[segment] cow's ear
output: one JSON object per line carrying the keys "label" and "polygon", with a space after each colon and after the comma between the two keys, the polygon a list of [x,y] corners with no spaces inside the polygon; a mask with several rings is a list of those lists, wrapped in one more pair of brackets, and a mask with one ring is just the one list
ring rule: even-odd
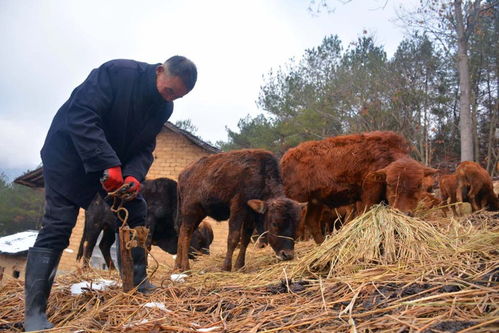
{"label": "cow's ear", "polygon": [[255,199],[251,199],[253,200],[248,200],[247,203],[255,212],[262,214],[265,212],[266,208],[265,202],[261,200]]}
{"label": "cow's ear", "polygon": [[386,169],[380,169],[373,172],[374,178],[377,182],[385,182],[386,180]]}
{"label": "cow's ear", "polygon": [[424,170],[424,176],[430,176],[440,172],[440,170],[432,168],[426,167]]}

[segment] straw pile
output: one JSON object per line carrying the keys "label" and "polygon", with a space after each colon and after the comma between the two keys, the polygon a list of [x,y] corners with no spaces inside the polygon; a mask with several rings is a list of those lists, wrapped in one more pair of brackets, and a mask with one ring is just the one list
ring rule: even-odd
{"label": "straw pile", "polygon": [[[499,329],[499,258],[497,249],[499,242],[498,216],[482,213],[458,220],[446,219],[434,224],[401,215],[383,207],[376,208],[355,220],[330,237],[319,247],[307,241],[298,243],[296,250],[298,258],[290,262],[279,262],[272,255],[270,250],[249,249],[247,267],[241,272],[226,273],[218,271],[223,259],[221,255],[204,258],[193,264],[194,269],[184,283],[172,282],[169,278],[171,267],[161,266],[152,280],[163,287],[152,295],[124,294],[118,286],[102,291],[90,290],[80,295],[71,297],[68,286],[74,282],[104,278],[118,279],[116,272],[88,271],[58,277],[51,296],[48,311],[50,319],[58,326],[53,332],[315,332],[491,332]],[[0,329],[20,332],[23,307],[22,282],[11,281],[0,287]]]}

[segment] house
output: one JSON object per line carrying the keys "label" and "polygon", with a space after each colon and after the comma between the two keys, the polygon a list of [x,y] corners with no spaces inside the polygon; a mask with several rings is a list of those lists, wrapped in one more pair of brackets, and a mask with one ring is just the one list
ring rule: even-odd
{"label": "house", "polygon": [[38,234],[39,231],[33,230],[26,231],[2,237],[0,237],[0,281],[9,277],[15,278],[24,277],[24,270],[27,258],[28,249],[33,245]]}
{"label": "house", "polygon": [[[217,148],[201,140],[195,136],[169,122],[166,122],[157,137],[156,147],[153,153],[154,157],[154,161],[146,178],[151,179],[162,177],[166,177],[177,180],[180,172],[186,167],[200,158],[207,155],[220,152]],[[84,224],[84,211],[80,210],[77,222],[70,239],[70,245],[63,253],[59,266],[58,272],[68,272],[73,270],[78,267],[75,260],[78,249],[83,232]],[[42,167],[35,170],[15,179],[13,182],[35,188],[39,188],[44,186],[43,182]],[[152,251],[152,255],[162,263],[161,257],[165,255],[159,248],[153,247]],[[94,253],[98,252],[100,256],[100,251],[96,245]]]}

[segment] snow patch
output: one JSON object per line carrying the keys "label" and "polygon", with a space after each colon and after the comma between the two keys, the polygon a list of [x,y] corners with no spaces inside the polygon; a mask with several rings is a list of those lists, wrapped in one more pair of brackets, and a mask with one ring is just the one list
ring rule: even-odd
{"label": "snow patch", "polygon": [[181,273],[179,274],[171,274],[171,280],[174,282],[185,282],[185,278],[189,275]]}
{"label": "snow patch", "polygon": [[144,303],[144,307],[153,308],[158,308],[166,312],[170,312],[171,313],[172,311],[166,308],[166,307],[163,303],[155,302],[150,302],[145,304]]}
{"label": "snow patch", "polygon": [[111,286],[117,285],[117,281],[103,279],[99,279],[91,282],[85,281],[71,285],[71,291],[72,295],[78,295],[84,292],[85,290],[83,289],[96,290],[104,290]]}
{"label": "snow patch", "polygon": [[21,252],[26,251],[34,245],[36,238],[38,234],[38,231],[32,230],[21,232],[0,238],[0,253],[9,253],[13,254]]}

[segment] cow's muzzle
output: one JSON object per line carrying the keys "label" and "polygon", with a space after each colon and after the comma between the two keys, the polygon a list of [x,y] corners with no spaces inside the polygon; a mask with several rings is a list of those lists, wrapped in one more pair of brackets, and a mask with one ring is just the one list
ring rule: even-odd
{"label": "cow's muzzle", "polygon": [[277,253],[277,257],[281,260],[285,261],[288,260],[292,260],[294,257],[294,250],[286,249],[282,250],[281,250]]}

